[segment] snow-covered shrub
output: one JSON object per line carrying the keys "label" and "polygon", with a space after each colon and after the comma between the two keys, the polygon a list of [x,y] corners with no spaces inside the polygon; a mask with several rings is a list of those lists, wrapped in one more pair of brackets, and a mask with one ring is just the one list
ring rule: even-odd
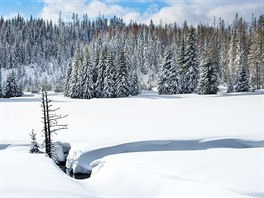
{"label": "snow-covered shrub", "polygon": [[31,140],[31,146],[29,152],[32,153],[37,153],[41,152],[39,150],[39,143],[38,145],[36,136],[37,135],[34,131],[34,129],[32,129],[31,133],[29,133]]}

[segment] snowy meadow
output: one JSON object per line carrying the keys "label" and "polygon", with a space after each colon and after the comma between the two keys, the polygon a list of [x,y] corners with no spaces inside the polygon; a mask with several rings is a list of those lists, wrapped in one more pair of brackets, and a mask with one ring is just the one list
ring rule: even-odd
{"label": "snowy meadow", "polygon": [[91,177],[83,180],[77,180],[70,177],[61,171],[51,159],[42,154],[29,154],[30,141],[29,134],[32,128],[38,132],[38,141],[42,142],[43,138],[40,132],[42,130],[40,98],[40,94],[27,94],[19,98],[1,99],[1,152],[1,197],[149,197],[264,197],[264,173],[263,169],[264,149],[263,115],[264,101],[263,91],[252,93],[237,93],[227,94],[223,92],[213,95],[182,94],[178,95],[159,95],[154,91],[143,91],[140,95],[126,98],[110,99],[94,99],[88,100],[67,98],[59,94],[51,93],[47,94],[53,101],[54,106],[59,107],[62,114],[71,114],[63,121],[69,125],[68,130],[58,132],[53,140],[71,144],[71,149],[67,159],[67,165],[74,173],[84,173],[92,171]]}

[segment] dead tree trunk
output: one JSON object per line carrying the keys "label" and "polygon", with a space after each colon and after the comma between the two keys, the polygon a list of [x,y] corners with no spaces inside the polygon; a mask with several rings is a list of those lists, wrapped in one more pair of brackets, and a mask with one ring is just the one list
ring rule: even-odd
{"label": "dead tree trunk", "polygon": [[46,91],[42,91],[42,107],[43,117],[42,117],[44,125],[44,129],[43,130],[45,139],[44,142],[45,147],[45,151],[48,155],[50,154],[49,145],[48,147],[49,143],[48,132],[47,120],[47,116],[46,101],[46,95],[47,95]]}
{"label": "dead tree trunk", "polygon": [[57,115],[56,112],[60,108],[52,109],[51,100],[47,98],[47,93],[46,91],[42,91],[42,105],[43,117],[44,129],[42,130],[44,134],[45,139],[44,142],[45,147],[45,151],[51,159],[52,158],[57,156],[53,156],[54,154],[54,150],[52,142],[52,134],[56,134],[56,132],[60,130],[67,129],[67,125],[63,125],[58,123],[58,120],[64,118],[68,116],[68,115],[65,116]]}

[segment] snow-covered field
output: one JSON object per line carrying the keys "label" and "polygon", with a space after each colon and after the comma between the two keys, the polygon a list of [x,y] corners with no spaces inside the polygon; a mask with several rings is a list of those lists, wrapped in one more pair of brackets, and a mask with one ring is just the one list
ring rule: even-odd
{"label": "snow-covered field", "polygon": [[[72,148],[68,159],[75,172],[85,172],[92,169],[92,177],[84,180],[76,180],[69,177],[57,168],[50,159],[41,154],[29,154],[28,149],[30,140],[29,134],[32,128],[40,132],[42,127],[41,118],[40,96],[29,94],[21,98],[0,99],[0,119],[1,135],[0,152],[1,178],[0,182],[1,190],[0,197],[250,197],[264,197],[264,102],[264,92],[245,94],[224,94],[199,96],[194,94],[186,95],[159,96],[154,92],[143,92],[141,96],[119,99],[103,99],[77,100],[66,98],[59,94],[49,94],[50,98],[54,100],[54,105],[61,108],[60,113],[70,115],[63,121],[69,124],[69,130],[60,131],[54,141],[69,142]],[[37,138],[42,141],[41,133]]]}

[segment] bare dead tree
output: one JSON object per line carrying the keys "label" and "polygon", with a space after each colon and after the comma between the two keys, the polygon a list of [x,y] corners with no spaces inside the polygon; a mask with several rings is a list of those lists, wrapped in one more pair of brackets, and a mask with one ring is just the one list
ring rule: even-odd
{"label": "bare dead tree", "polygon": [[53,108],[53,106],[51,103],[52,101],[47,97],[47,93],[46,91],[42,91],[42,109],[43,115],[42,119],[44,124],[44,127],[42,131],[44,134],[45,141],[43,142],[45,146],[45,151],[51,159],[53,156],[53,152],[54,148],[52,142],[52,135],[55,134],[57,135],[57,131],[67,129],[67,123],[66,125],[62,124],[59,124],[59,120],[64,118],[68,116],[68,115],[63,116],[58,114],[57,115],[57,110],[61,109],[59,108]]}

